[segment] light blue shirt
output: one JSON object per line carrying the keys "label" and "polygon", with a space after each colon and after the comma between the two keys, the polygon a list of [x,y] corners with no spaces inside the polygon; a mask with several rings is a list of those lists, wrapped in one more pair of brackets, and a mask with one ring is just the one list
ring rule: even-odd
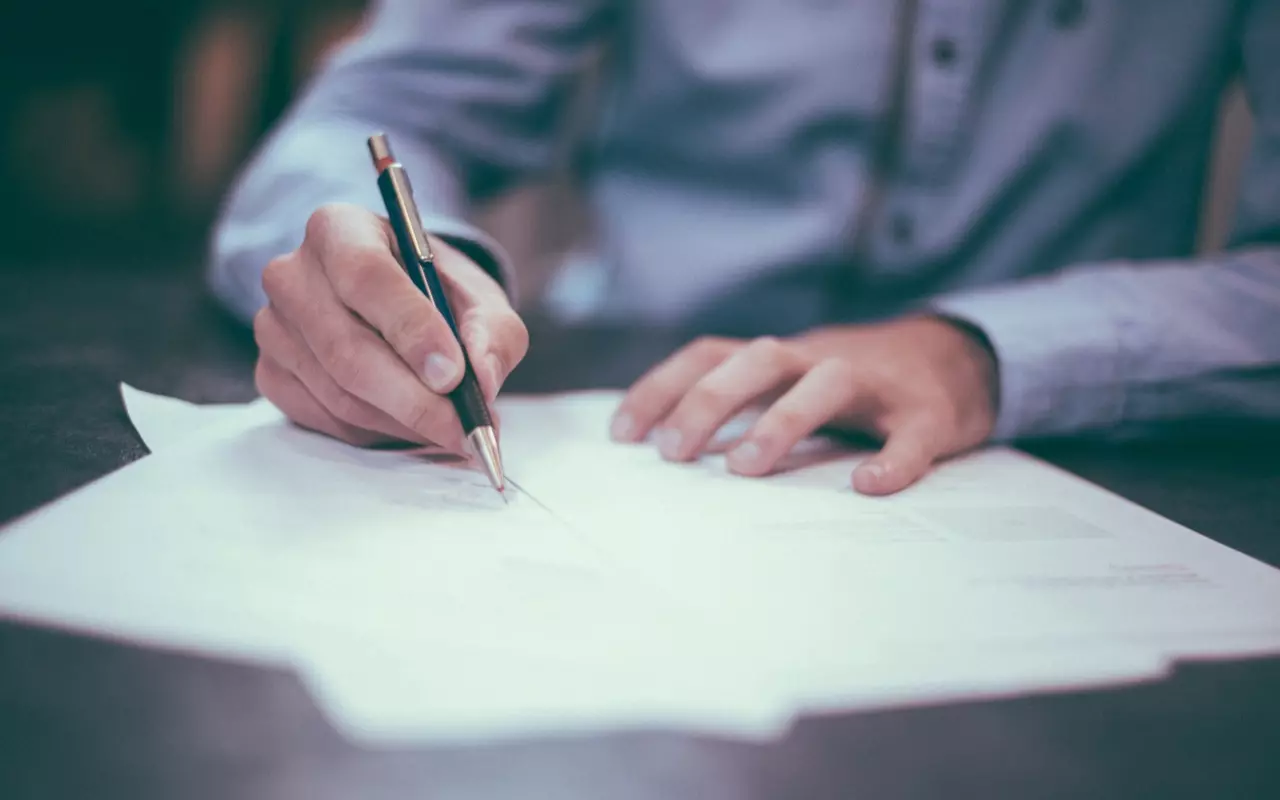
{"label": "light blue shirt", "polygon": [[[382,0],[361,37],[334,58],[247,169],[229,199],[215,236],[210,277],[216,293],[245,319],[265,302],[259,276],[268,259],[297,247],[311,210],[340,200],[382,211],[365,145],[370,132],[386,130],[411,176],[428,225],[508,282],[519,273],[496,244],[466,221],[474,204],[545,170],[555,161],[559,126],[576,78],[601,50],[606,54],[602,92],[580,162],[593,219],[604,296],[598,314],[621,320],[742,334],[786,334],[821,323],[877,319],[928,306],[970,321],[986,333],[999,359],[1001,383],[996,439],[1107,429],[1141,429],[1184,418],[1280,417],[1280,1],[1265,0]],[[1257,124],[1230,249],[1212,260],[1191,258],[1216,112],[1225,86],[1242,75]]]}

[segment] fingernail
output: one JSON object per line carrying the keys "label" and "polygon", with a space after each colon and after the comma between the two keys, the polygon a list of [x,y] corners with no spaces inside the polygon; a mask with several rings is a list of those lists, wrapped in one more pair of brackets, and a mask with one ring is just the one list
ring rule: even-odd
{"label": "fingernail", "polygon": [[856,468],[854,475],[854,484],[856,489],[861,492],[874,491],[880,486],[885,474],[885,469],[881,464],[871,463]]}
{"label": "fingernail", "polygon": [[455,362],[439,353],[433,353],[425,360],[424,377],[427,384],[433,391],[440,392],[446,391],[457,374],[457,366]]}
{"label": "fingernail", "polygon": [[664,457],[671,459],[677,458],[681,442],[681,434],[678,430],[672,429],[663,429],[656,434],[656,440],[659,451]]}
{"label": "fingernail", "polygon": [[630,414],[624,413],[619,413],[614,418],[611,424],[610,430],[611,436],[615,441],[630,441],[633,439],[634,421]]}
{"label": "fingernail", "polygon": [[731,469],[735,471],[749,471],[758,466],[758,462],[761,456],[761,450],[755,442],[744,442],[732,449],[727,456],[727,461]]}

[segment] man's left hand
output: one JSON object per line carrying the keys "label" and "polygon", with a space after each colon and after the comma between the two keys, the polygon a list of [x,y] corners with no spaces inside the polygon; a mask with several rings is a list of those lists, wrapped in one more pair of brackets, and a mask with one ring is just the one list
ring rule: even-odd
{"label": "man's left hand", "polygon": [[641,442],[653,431],[659,451],[670,461],[689,461],[700,455],[724,423],[753,404],[768,407],[727,454],[727,467],[738,475],[767,475],[796,444],[820,428],[868,433],[884,442],[881,451],[856,467],[851,481],[858,492],[878,495],[894,493],[919,480],[937,460],[976,447],[990,436],[995,421],[998,377],[994,355],[977,335],[941,318],[919,317],[879,325],[826,327],[792,339],[761,338],[750,341],[716,338],[699,339],[649,371],[628,391],[613,421],[612,435],[618,441]]}

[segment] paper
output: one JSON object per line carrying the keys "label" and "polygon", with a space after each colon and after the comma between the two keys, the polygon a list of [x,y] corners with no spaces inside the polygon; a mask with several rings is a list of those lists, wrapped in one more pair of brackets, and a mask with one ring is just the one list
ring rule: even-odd
{"label": "paper", "polygon": [[514,489],[505,507],[478,473],[409,453],[363,451],[296,429],[268,405],[200,407],[124,389],[131,418],[153,455],[31,516],[0,535],[0,612],[99,633],[296,666],[338,728],[354,739],[374,741],[475,739],[629,727],[676,727],[752,737],[775,735],[802,711],[879,707],[1159,678],[1173,660],[1280,651],[1280,573],[1014,450],[992,449],[946,464],[918,486],[891,498],[865,498],[849,490],[849,474],[860,457],[815,439],[796,451],[789,471],[760,481],[731,476],[717,456],[679,467],[662,462],[651,447],[615,445],[605,436],[617,393],[502,399],[504,453]]}
{"label": "paper", "polygon": [[151,452],[172,447],[202,432],[207,432],[226,424],[248,424],[255,421],[267,422],[282,419],[280,412],[264,398],[245,404],[224,404],[198,405],[179,399],[144,392],[125,384],[121,384],[122,399],[129,417],[144,443]]}
{"label": "paper", "polygon": [[[807,466],[760,481],[731,477],[716,456],[682,467],[665,464],[650,447],[620,447],[585,436],[566,436],[521,452],[527,487],[581,529],[593,531],[601,549],[736,636],[735,649],[757,669],[770,671],[787,695],[820,706],[837,696],[873,698],[880,690],[890,694],[893,674],[913,674],[914,686],[970,684],[959,673],[959,659],[969,659],[979,680],[1021,660],[1023,676],[1037,674],[1027,659],[1038,659],[1070,686],[1068,663],[1088,651],[1099,674],[1138,675],[1142,666],[1212,650],[1228,639],[1245,650],[1280,651],[1280,573],[1028,456],[997,447],[950,463],[912,490],[890,498],[859,497],[848,486],[857,457],[810,447]],[[583,430],[605,429],[612,405],[579,398],[564,417]],[[507,428],[534,427],[537,407],[504,411]],[[621,498],[636,498],[620,513]]]}
{"label": "paper", "polygon": [[[645,726],[697,726],[703,717],[746,735],[770,735],[788,720],[766,692],[735,676],[727,653],[718,654],[710,634],[648,586],[637,585],[515,484],[504,503],[479,472],[405,452],[359,450],[292,427],[273,412],[222,409],[210,427],[191,425],[191,408],[133,396],[134,413],[159,415],[141,424],[157,453],[21,521],[0,536],[0,609],[10,615],[148,643],[296,666],[338,726],[356,739],[495,737],[551,728],[558,731]],[[651,649],[655,642],[699,655],[696,666]]]}

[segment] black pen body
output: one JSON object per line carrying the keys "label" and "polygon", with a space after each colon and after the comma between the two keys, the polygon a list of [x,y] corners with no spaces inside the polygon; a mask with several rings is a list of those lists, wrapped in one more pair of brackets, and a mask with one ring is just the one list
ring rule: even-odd
{"label": "black pen body", "polygon": [[[407,189],[397,186],[396,174],[401,168],[396,164],[381,170],[377,180],[397,242],[401,263],[413,283],[431,302],[444,319],[459,344],[463,356],[464,376],[449,397],[460,419],[465,434],[470,436],[477,428],[494,425],[468,353],[463,345],[457,323],[442,286],[431,255],[419,253],[405,214],[416,207],[401,195]],[[405,187],[409,184],[401,172],[400,176]]]}

